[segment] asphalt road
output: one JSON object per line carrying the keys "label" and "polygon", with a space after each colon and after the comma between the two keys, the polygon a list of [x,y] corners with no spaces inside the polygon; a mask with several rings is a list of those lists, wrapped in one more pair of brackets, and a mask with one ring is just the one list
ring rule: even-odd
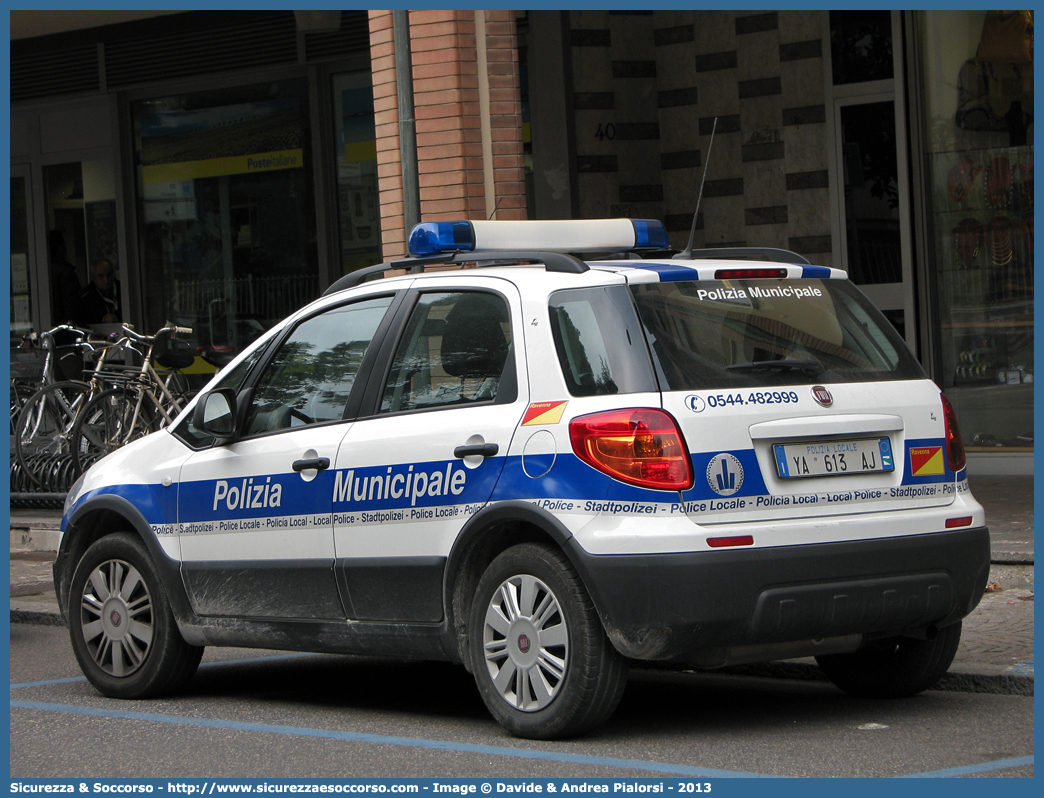
{"label": "asphalt road", "polygon": [[580,740],[542,743],[512,739],[490,719],[465,669],[445,664],[387,662],[349,657],[209,648],[189,689],[177,698],[128,703],[103,698],[80,676],[64,628],[15,624],[11,626],[10,768],[12,778],[308,778],[312,777],[485,778],[656,778],[670,782],[695,776],[888,777],[922,775],[968,777],[1033,777],[1033,697],[931,691],[904,701],[876,702],[851,699],[827,684],[730,676],[634,671],[620,708],[608,724]]}

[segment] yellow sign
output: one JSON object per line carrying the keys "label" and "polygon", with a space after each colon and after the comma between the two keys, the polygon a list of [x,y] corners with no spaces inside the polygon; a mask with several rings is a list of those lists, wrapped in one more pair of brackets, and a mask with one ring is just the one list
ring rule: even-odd
{"label": "yellow sign", "polygon": [[932,446],[928,447],[913,447],[909,449],[912,475],[919,477],[944,474],[943,450],[941,446]]}
{"label": "yellow sign", "polygon": [[551,425],[560,423],[568,401],[550,401],[531,403],[523,418],[522,425]]}
{"label": "yellow sign", "polygon": [[377,157],[377,152],[376,141],[363,141],[361,142],[346,142],[344,150],[346,164],[366,161],[375,161]]}
{"label": "yellow sign", "polygon": [[143,167],[143,179],[145,183],[155,183],[239,174],[246,174],[304,167],[303,149],[281,151],[181,162],[156,164]]}

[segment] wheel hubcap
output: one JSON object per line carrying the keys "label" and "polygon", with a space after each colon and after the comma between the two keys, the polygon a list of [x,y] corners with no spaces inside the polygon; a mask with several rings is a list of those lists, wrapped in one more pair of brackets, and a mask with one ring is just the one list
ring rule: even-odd
{"label": "wheel hubcap", "polygon": [[515,708],[524,711],[537,711],[548,706],[559,693],[568,662],[568,628],[556,597],[542,581],[530,575],[518,575],[503,582],[492,597],[486,612],[483,640],[486,664],[490,678],[501,697]]}
{"label": "wheel hubcap", "polygon": [[139,669],[146,659],[153,637],[153,618],[150,591],[139,573],[128,561],[110,560],[101,564],[90,575],[84,587],[80,609],[81,632],[87,648],[98,667],[108,674],[117,677],[129,676]]}

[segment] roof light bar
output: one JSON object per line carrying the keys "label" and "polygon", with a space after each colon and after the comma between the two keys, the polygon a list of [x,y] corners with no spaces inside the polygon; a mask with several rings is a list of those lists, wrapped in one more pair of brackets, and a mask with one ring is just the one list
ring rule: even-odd
{"label": "roof light bar", "polygon": [[423,223],[414,227],[409,236],[409,250],[415,257],[426,257],[454,251],[517,251],[534,250],[560,253],[626,251],[642,249],[653,250],[666,248],[668,244],[666,229],[660,220],[622,219],[572,220],[461,221]]}

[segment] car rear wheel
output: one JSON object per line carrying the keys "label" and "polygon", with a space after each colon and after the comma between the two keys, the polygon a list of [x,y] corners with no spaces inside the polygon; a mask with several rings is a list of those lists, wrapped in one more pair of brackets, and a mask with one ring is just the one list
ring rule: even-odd
{"label": "car rear wheel", "polygon": [[609,718],[619,702],[627,679],[627,664],[607,639],[596,611],[576,571],[559,549],[537,544],[521,544],[503,552],[488,567],[477,587],[469,625],[473,669],[480,694],[491,713],[512,735],[533,739],[556,739],[585,733]]}
{"label": "car rear wheel", "polygon": [[930,688],[945,674],[953,660],[959,646],[962,624],[958,622],[938,630],[937,634],[931,639],[896,637],[875,641],[853,653],[817,656],[817,663],[831,681],[842,690],[854,696],[868,698],[898,698],[910,696]]}
{"label": "car rear wheel", "polygon": [[170,693],[184,685],[196,671],[204,648],[190,645],[181,637],[160,580],[144,543],[130,533],[118,533],[101,538],[89,547],[75,569],[70,587],[68,612],[70,636],[75,655],[84,674],[99,691],[110,697],[137,699]]}

